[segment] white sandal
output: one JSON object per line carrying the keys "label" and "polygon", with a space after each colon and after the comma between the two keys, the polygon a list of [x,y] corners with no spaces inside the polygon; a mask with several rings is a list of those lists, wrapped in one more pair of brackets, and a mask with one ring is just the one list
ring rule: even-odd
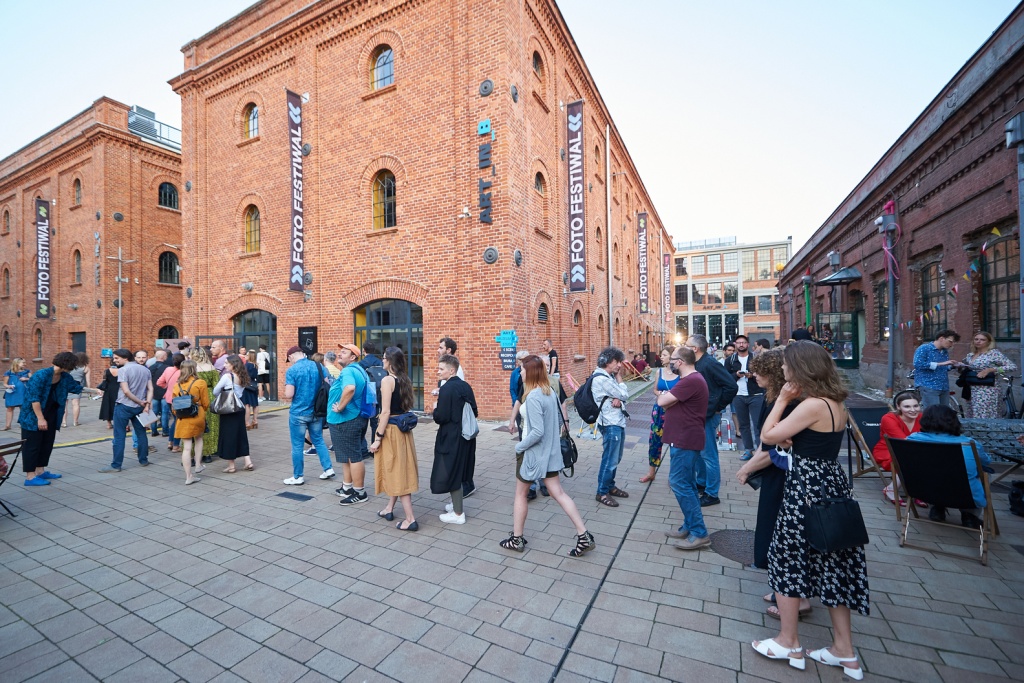
{"label": "white sandal", "polygon": [[782,646],[773,639],[766,639],[768,640],[756,641],[751,643],[754,650],[760,654],[771,659],[781,660],[786,659],[791,667],[801,670],[805,670],[806,664],[806,657],[797,658],[789,656],[794,653],[801,653],[803,649],[799,648],[788,649]]}
{"label": "white sandal", "polygon": [[856,656],[849,658],[840,658],[833,655],[826,647],[818,650],[808,652],[806,655],[820,663],[830,666],[842,667],[844,674],[854,680],[862,680],[864,676],[864,672],[862,668],[850,668],[845,665],[846,662],[859,662]]}

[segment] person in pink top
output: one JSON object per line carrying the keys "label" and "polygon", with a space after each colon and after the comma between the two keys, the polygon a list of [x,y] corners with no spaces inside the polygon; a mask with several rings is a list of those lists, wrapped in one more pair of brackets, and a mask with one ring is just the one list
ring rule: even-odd
{"label": "person in pink top", "polygon": [[[175,353],[172,357],[172,365],[166,368],[157,381],[157,385],[169,391],[176,385],[180,376],[180,367],[186,356],[180,353]],[[171,409],[171,401],[169,399],[163,402],[163,423],[169,425],[168,433],[169,435],[168,450],[172,452],[181,452],[180,440],[174,437],[176,417]]]}

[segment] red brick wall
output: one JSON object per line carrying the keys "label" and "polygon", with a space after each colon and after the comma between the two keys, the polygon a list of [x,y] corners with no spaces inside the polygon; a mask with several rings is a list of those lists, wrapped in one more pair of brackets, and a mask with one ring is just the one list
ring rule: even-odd
{"label": "red brick wall", "polygon": [[[10,269],[12,295],[0,299],[0,327],[11,336],[11,355],[30,359],[30,367],[44,367],[56,352],[71,349],[71,333],[84,332],[94,369],[102,369],[100,349],[117,345],[116,263],[105,258],[123,248],[125,259],[137,260],[124,268],[130,283],[123,285],[125,299],[123,341],[127,347],[151,349],[160,325],[181,326],[181,287],[157,284],[160,243],[180,244],[181,229],[180,212],[157,207],[159,182],[167,181],[181,189],[179,154],[145,142],[127,131],[127,106],[102,97],[88,110],[0,162],[0,221],[4,210],[11,211],[11,233],[0,236],[0,269]],[[54,320],[34,318],[36,250],[33,210],[36,195],[52,201],[51,273]],[[74,251],[81,252],[81,282],[75,282]],[[34,336],[37,329],[43,333],[43,349],[39,355]],[[81,181],[81,204],[75,205],[74,184]],[[113,220],[115,211],[125,215],[122,223]],[[98,284],[96,265],[101,269]]]}
{"label": "red brick wall", "polygon": [[[555,8],[547,2],[508,2],[417,2],[386,10],[366,3],[326,2],[295,15],[302,2],[269,2],[247,12],[185,48],[186,71],[171,83],[183,98],[183,177],[196,185],[183,199],[186,262],[196,264],[183,283],[194,287],[194,296],[183,301],[187,334],[230,333],[233,315],[255,307],[278,316],[278,355],[293,343],[300,325],[317,325],[322,348],[353,337],[353,311],[376,298],[399,297],[422,306],[428,385],[437,338],[452,335],[486,417],[507,417],[507,372],[501,371],[495,335],[502,329],[516,329],[522,347],[539,352],[541,339],[551,338],[562,359],[562,368],[581,380],[594,367],[597,350],[607,342],[607,279],[603,264],[610,233],[621,248],[613,288],[620,323],[618,345],[639,349],[637,330],[660,334],[660,315],[637,315],[636,274],[623,278],[626,252],[636,268],[636,211],[650,212],[651,305],[661,312],[659,233],[671,244],[613,127],[613,172],[619,172],[610,231],[605,214],[605,111]],[[588,285],[594,283],[594,294],[563,295],[562,274],[568,270],[565,145],[565,102],[585,97]],[[288,290],[290,189],[285,89],[311,95],[303,110],[303,140],[313,148],[305,163],[306,270],[313,275],[312,300]],[[372,227],[372,178],[382,167],[393,171],[397,182],[397,228],[376,231]],[[372,49],[386,42],[395,52],[395,85],[377,93],[369,90],[369,62]],[[243,254],[244,210],[252,202],[261,210],[262,246],[259,254]],[[260,106],[259,140],[242,141],[239,114],[249,101]],[[478,166],[478,146],[491,138],[476,133],[482,119],[492,120],[494,175]],[[478,180],[492,181],[493,224],[479,221]],[[488,246],[499,250],[498,262],[487,266],[481,257]],[[482,98],[477,89],[485,78],[494,81],[495,93]],[[543,56],[543,79],[534,74],[533,51]],[[545,175],[544,195],[533,189],[536,172]],[[536,322],[541,302],[550,310],[548,323]],[[521,267],[512,261],[516,249],[524,254]],[[272,26],[271,38],[252,36]],[[511,84],[519,89],[518,103],[510,97]],[[582,324],[572,324],[577,309]],[[458,218],[465,206],[471,217]]]}

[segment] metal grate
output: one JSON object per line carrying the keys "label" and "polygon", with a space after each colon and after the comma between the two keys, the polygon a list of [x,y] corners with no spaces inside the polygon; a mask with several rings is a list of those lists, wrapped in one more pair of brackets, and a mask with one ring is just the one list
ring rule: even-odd
{"label": "metal grate", "polygon": [[312,500],[313,496],[309,495],[301,494],[290,492],[282,492],[275,495],[292,500],[301,501],[305,501]]}
{"label": "metal grate", "polygon": [[549,317],[549,313],[547,305],[545,303],[541,303],[538,310],[538,322],[547,322]]}

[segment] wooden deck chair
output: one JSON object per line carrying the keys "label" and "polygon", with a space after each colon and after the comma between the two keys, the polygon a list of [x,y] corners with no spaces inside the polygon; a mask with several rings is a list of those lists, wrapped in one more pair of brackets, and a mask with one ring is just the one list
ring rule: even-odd
{"label": "wooden deck chair", "polygon": [[[885,436],[892,459],[893,475],[900,480],[908,495],[908,508],[900,539],[900,546],[927,550],[935,553],[964,558],[964,554],[932,547],[910,544],[907,540],[911,520],[970,531],[959,525],[921,518],[914,500],[919,499],[933,505],[951,509],[977,508],[970,486],[961,443],[939,443],[895,439]],[[987,504],[982,513],[982,527],[978,530],[979,542],[979,558],[982,565],[987,565],[989,539],[999,535],[988,477],[984,471],[976,447],[971,443],[975,461],[985,493]],[[897,520],[902,521],[901,506],[896,505]]]}
{"label": "wooden deck chair", "polygon": [[[0,477],[0,488],[11,477],[25,441],[21,440],[0,445],[0,457],[7,461],[7,458],[13,455],[13,458],[7,462],[7,471],[2,473]],[[0,504],[7,513],[14,517],[16,516],[1,499]]]}
{"label": "wooden deck chair", "polygon": [[622,382],[626,382],[634,379],[643,378],[643,374],[639,372],[631,362],[627,361],[623,361],[622,365],[621,378]]}
{"label": "wooden deck chair", "polygon": [[1002,482],[1005,477],[1013,473],[1024,465],[1024,461],[1021,457],[994,450],[992,450],[992,454],[1008,461],[1009,467],[994,478],[989,485],[994,486],[1001,486],[1010,490],[1010,485]]}
{"label": "wooden deck chair", "polygon": [[881,479],[883,484],[888,486],[890,475],[877,464],[873,457],[873,445],[881,438],[880,425],[882,417],[890,411],[885,407],[847,407],[848,421],[848,435],[857,453],[856,459],[851,462],[851,477],[858,477],[874,473]]}

